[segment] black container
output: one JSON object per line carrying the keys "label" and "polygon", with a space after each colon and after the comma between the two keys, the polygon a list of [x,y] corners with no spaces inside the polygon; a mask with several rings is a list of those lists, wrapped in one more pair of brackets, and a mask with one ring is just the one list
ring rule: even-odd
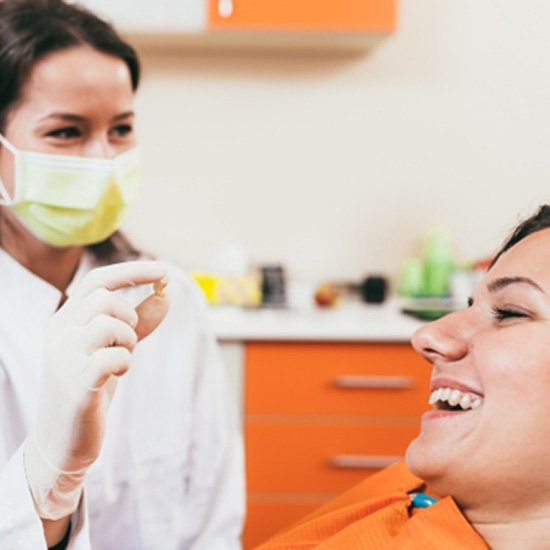
{"label": "black container", "polygon": [[385,301],[388,289],[388,283],[386,278],[381,276],[369,276],[360,284],[360,291],[363,301],[368,303],[379,304]]}
{"label": "black container", "polygon": [[261,267],[262,281],[261,292],[262,290],[262,305],[268,307],[282,307],[286,306],[286,279],[283,267],[279,265],[267,265]]}

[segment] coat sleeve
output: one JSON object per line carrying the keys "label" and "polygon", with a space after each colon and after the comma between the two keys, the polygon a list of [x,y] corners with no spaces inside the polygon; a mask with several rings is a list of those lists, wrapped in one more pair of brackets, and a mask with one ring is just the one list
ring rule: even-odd
{"label": "coat sleeve", "polygon": [[[47,550],[41,521],[35,510],[30,491],[27,484],[24,467],[23,452],[22,444],[3,467],[0,472],[0,547],[4,550]],[[90,550],[87,516],[85,497],[83,497],[77,510],[71,519],[73,525],[68,550]]]}
{"label": "coat sleeve", "polygon": [[190,550],[233,550],[241,548],[240,538],[242,530],[245,507],[244,459],[243,455],[242,432],[237,420],[236,406],[228,384],[226,368],[222,361],[220,351],[209,327],[207,307],[201,294],[197,291],[196,325],[197,329],[196,373],[194,391],[189,491],[195,511],[189,510],[189,517],[194,517],[195,531],[188,541]]}

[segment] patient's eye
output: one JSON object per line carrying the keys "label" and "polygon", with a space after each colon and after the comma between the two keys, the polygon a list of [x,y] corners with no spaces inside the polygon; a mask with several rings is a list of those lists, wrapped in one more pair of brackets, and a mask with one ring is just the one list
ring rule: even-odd
{"label": "patient's eye", "polygon": [[514,309],[508,308],[493,307],[492,310],[493,315],[496,319],[500,321],[513,318],[527,318],[528,314],[522,311]]}

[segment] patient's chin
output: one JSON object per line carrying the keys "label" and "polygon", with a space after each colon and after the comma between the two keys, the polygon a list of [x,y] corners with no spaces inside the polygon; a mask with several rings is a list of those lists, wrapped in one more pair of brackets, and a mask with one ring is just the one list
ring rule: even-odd
{"label": "patient's chin", "polygon": [[413,474],[430,483],[441,477],[447,468],[448,456],[441,456],[440,453],[434,452],[430,445],[424,444],[421,435],[409,444],[406,452],[405,459],[408,468]]}

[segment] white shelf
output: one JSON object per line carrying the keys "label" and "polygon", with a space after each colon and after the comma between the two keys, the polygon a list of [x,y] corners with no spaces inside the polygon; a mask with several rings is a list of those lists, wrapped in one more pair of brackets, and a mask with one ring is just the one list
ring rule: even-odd
{"label": "white shelf", "polygon": [[211,307],[211,322],[214,333],[220,342],[259,341],[283,341],[384,342],[408,342],[417,328],[421,327],[424,323],[400,313],[398,303],[394,300],[380,306],[355,303],[343,305],[335,309],[325,310],[321,309],[293,310],[245,310],[235,307]]}

